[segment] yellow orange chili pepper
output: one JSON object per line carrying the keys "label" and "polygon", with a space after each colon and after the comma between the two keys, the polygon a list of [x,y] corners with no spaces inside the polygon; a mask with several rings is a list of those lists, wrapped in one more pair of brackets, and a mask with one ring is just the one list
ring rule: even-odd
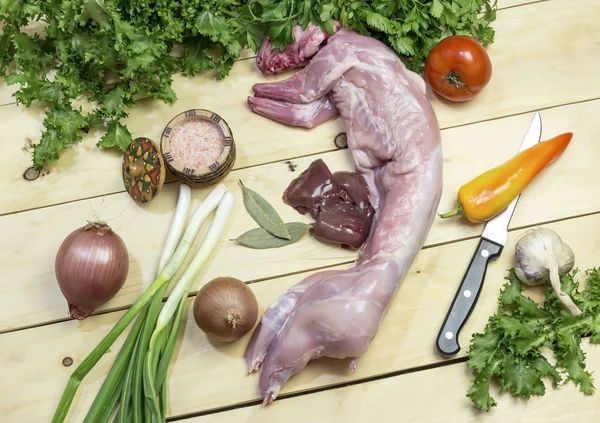
{"label": "yellow orange chili pepper", "polygon": [[474,223],[482,223],[494,217],[506,208],[513,199],[517,197],[538,174],[561,155],[571,141],[573,134],[569,132],[558,135],[551,139],[539,143],[521,152],[503,164],[487,171],[465,184],[459,189],[457,198],[458,204],[452,211],[438,215],[442,218],[447,218],[459,215]]}

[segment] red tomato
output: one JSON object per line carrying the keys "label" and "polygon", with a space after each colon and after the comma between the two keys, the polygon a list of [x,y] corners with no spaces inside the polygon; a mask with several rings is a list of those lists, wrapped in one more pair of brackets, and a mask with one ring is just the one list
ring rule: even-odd
{"label": "red tomato", "polygon": [[486,50],[476,39],[468,36],[451,36],[442,40],[431,50],[426,59],[425,68],[425,76],[433,91],[446,99],[459,102],[469,100],[476,96],[490,81],[492,74],[492,65]]}

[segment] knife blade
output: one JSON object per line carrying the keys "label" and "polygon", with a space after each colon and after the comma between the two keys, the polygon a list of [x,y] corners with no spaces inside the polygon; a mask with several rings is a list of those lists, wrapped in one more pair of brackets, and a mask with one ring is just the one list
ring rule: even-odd
{"label": "knife blade", "polygon": [[[503,211],[491,219],[487,221],[476,249],[472,257],[450,307],[448,312],[437,336],[436,347],[439,353],[444,356],[456,355],[460,350],[458,336],[464,324],[470,315],[478,299],[486,274],[488,263],[500,256],[507,239],[507,229],[520,196],[520,193]],[[541,139],[542,127],[541,117],[538,110],[534,116],[518,152],[520,152],[538,143]]]}

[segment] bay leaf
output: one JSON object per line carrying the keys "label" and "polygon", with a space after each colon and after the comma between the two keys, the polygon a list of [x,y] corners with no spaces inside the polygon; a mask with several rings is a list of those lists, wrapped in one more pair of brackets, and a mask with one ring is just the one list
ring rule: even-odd
{"label": "bay leaf", "polygon": [[291,222],[285,224],[288,232],[291,235],[289,240],[277,237],[268,232],[264,229],[260,227],[246,232],[236,239],[231,241],[236,241],[247,247],[257,249],[265,249],[282,247],[297,242],[312,226],[301,222]]}
{"label": "bay leaf", "polygon": [[288,240],[292,240],[285,223],[270,203],[260,195],[254,191],[248,188],[239,180],[242,187],[244,204],[248,212],[251,216],[261,227],[274,236]]}

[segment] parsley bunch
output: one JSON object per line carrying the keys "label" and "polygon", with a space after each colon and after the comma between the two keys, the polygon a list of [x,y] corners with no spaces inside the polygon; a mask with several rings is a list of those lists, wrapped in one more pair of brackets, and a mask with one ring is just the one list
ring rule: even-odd
{"label": "parsley bunch", "polygon": [[252,0],[262,6],[261,20],[273,23],[267,34],[273,38],[273,46],[282,50],[292,38],[292,26],[297,23],[305,27],[310,21],[332,33],[335,20],[361,34],[374,37],[391,47],[404,61],[407,67],[416,72],[422,71],[427,54],[441,39],[451,35],[468,35],[476,38],[485,46],[493,43],[495,33],[490,23],[496,20],[497,1],[483,0],[319,0]]}
{"label": "parsley bunch", "polygon": [[[545,387],[542,378],[550,378],[553,388],[572,380],[584,394],[593,394],[594,388],[591,374],[586,370],[585,354],[580,345],[582,337],[589,337],[591,343],[600,343],[600,268],[586,270],[586,288],[579,292],[579,283],[575,281],[577,268],[560,278],[563,291],[569,294],[582,311],[581,316],[575,317],[564,307],[551,286],[547,286],[544,304],[540,306],[530,298],[523,295],[520,282],[516,276],[514,269],[510,269],[507,280],[500,294],[497,312],[490,317],[483,333],[474,334],[471,340],[468,364],[476,374],[467,395],[477,408],[487,411],[498,403],[490,396],[489,388],[493,378],[498,380],[501,392],[509,391],[513,396],[528,399],[532,395],[544,395]],[[542,348],[554,352],[555,364],[551,363],[542,353]]]}
{"label": "parsley bunch", "polygon": [[[489,24],[495,20],[496,4],[490,0],[155,0],[0,0],[0,70],[7,84],[21,84],[15,95],[17,102],[29,107],[35,102],[47,108],[43,134],[33,151],[33,164],[38,169],[58,159],[61,152],[71,144],[81,141],[84,133],[95,127],[105,128],[106,132],[98,142],[97,147],[126,149],[133,137],[122,122],[139,99],[149,97],[173,104],[178,99],[172,88],[172,74],[179,72],[192,76],[201,71],[212,71],[217,78],[226,78],[242,49],[247,47],[257,52],[266,35],[270,36],[274,47],[282,49],[294,41],[292,29],[297,23],[305,27],[311,22],[331,32],[335,21],[362,34],[373,36],[393,48],[412,71],[421,71],[427,54],[443,37],[457,34],[472,35],[486,45],[493,42],[494,32]],[[22,29],[33,21],[45,24],[44,34],[27,35]],[[75,105],[74,100],[92,106],[89,112]]]}

